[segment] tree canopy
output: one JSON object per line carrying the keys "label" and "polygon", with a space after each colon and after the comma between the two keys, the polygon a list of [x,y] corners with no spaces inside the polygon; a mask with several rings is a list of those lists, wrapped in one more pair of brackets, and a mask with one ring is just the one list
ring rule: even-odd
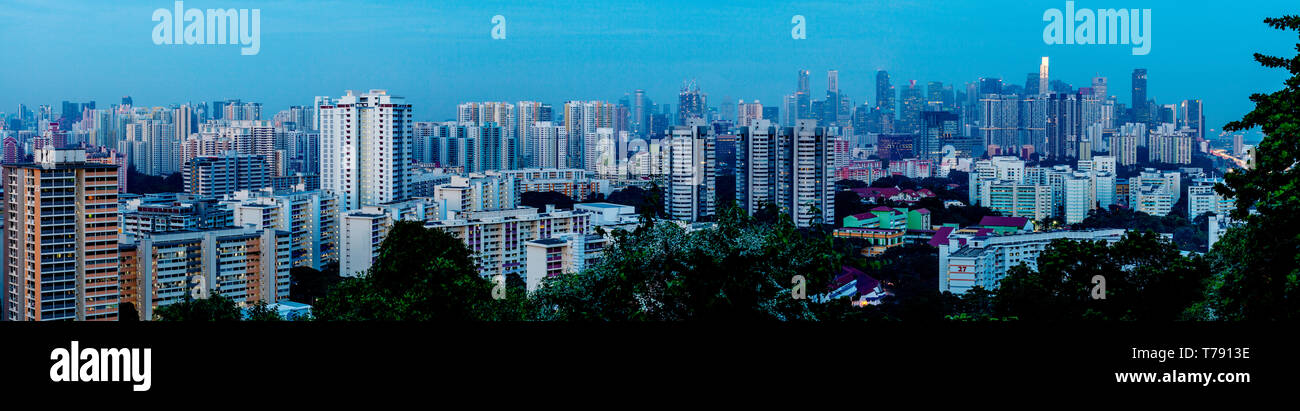
{"label": "tree canopy", "polygon": [[[1253,168],[1225,174],[1225,183],[1215,187],[1218,193],[1236,198],[1236,207],[1231,216],[1245,223],[1229,230],[1211,251],[1210,258],[1217,275],[1211,286],[1213,315],[1217,318],[1271,320],[1300,318],[1300,248],[1300,148],[1300,53],[1290,59],[1256,53],[1254,57],[1263,67],[1287,70],[1291,75],[1280,90],[1267,94],[1257,93],[1249,97],[1256,107],[1241,119],[1223,126],[1225,131],[1240,131],[1258,128],[1266,135],[1257,147]],[[1300,15],[1265,19],[1265,23],[1276,29],[1300,32]],[[1300,40],[1295,49],[1300,52]]]}
{"label": "tree canopy", "polygon": [[480,276],[470,251],[458,238],[440,229],[427,229],[420,222],[398,221],[391,227],[368,273],[361,277],[345,279],[320,300],[313,310],[316,317],[323,320],[410,320],[421,321],[434,320],[447,321],[492,319],[492,282]]}

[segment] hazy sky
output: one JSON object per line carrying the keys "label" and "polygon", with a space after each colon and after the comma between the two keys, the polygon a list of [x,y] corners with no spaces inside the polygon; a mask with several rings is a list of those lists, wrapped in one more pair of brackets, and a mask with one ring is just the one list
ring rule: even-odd
{"label": "hazy sky", "polygon": [[[1250,56],[1256,51],[1292,56],[1297,36],[1264,26],[1263,17],[1300,13],[1300,4],[1293,0],[1226,2],[1197,1],[1087,0],[1076,2],[1076,8],[1148,8],[1152,10],[1151,54],[1135,57],[1127,45],[1046,45],[1043,40],[1043,12],[1050,8],[1065,9],[1065,1],[975,1],[971,0],[747,1],[604,0],[538,1],[269,1],[185,0],[184,8],[255,8],[261,10],[261,53],[243,57],[237,45],[154,45],[152,38],[154,9],[174,9],[174,1],[86,1],[0,0],[0,112],[13,113],[20,102],[31,105],[93,100],[103,108],[130,94],[137,105],[152,106],[233,98],[264,103],[265,117],[290,105],[307,105],[315,95],[342,95],[345,90],[386,89],[415,105],[417,121],[450,119],[459,101],[539,99],[557,106],[570,99],[601,99],[613,102],[634,89],[644,89],[658,103],[674,104],[683,79],[696,79],[712,105],[742,99],[777,104],[796,87],[796,70],[810,69],[815,99],[824,97],[826,70],[838,69],[840,88],[858,104],[874,102],[875,70],[888,69],[899,88],[909,80],[963,84],[981,77],[999,77],[1022,86],[1028,73],[1037,71],[1041,55],[1051,57],[1051,76],[1081,88],[1097,74],[1108,77],[1110,93],[1128,105],[1131,71],[1137,67],[1148,68],[1150,96],[1165,105],[1196,97],[1203,100],[1210,130],[1251,110],[1248,94],[1279,89],[1286,73],[1260,68]],[[506,40],[491,40],[492,15],[506,16]],[[805,15],[807,39],[791,39],[793,15]]]}

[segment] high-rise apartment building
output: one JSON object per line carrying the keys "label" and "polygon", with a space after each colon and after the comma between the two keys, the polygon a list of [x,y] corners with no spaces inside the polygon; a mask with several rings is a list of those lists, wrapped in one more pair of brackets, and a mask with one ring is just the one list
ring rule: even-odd
{"label": "high-rise apartment building", "polygon": [[742,127],[736,141],[736,199],[740,207],[751,215],[770,203],[791,216],[797,226],[806,227],[816,222],[833,223],[834,209],[834,166],[836,158],[834,137],[812,120],[799,120],[795,127],[778,128],[764,119],[748,127]]}
{"label": "high-rise apartment building", "polygon": [[715,137],[712,127],[707,126],[703,119],[693,118],[686,125],[673,127],[667,146],[668,152],[668,178],[664,192],[665,209],[670,218],[691,221],[714,214],[716,204],[716,166]]}
{"label": "high-rise apartment building", "polygon": [[84,150],[47,148],[37,151],[33,163],[5,164],[0,179],[4,184],[5,232],[4,239],[5,271],[5,317],[13,321],[84,320],[114,320],[118,319],[119,286],[117,166],[86,162]]}
{"label": "high-rise apartment building", "polygon": [[313,191],[274,193],[270,190],[247,190],[237,192],[227,197],[223,203],[230,210],[233,224],[237,226],[286,231],[290,237],[290,262],[293,267],[309,267],[321,271],[326,264],[339,261],[339,229],[338,222],[339,214],[335,198],[326,192]]}
{"label": "high-rise apartment building", "polygon": [[356,209],[368,204],[377,204],[403,200],[407,197],[410,176],[413,127],[412,108],[403,98],[390,95],[384,90],[372,90],[368,93],[357,94],[352,91],[329,104],[318,106],[321,141],[321,187],[337,197],[340,211]]}

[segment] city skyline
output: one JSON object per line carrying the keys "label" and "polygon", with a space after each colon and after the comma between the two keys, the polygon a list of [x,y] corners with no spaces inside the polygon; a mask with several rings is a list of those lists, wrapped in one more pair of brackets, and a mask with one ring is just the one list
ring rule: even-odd
{"label": "city skyline", "polygon": [[[1047,1],[1004,7],[956,3],[930,4],[764,4],[716,10],[673,1],[652,6],[614,2],[557,5],[477,4],[405,4],[300,8],[277,2],[186,2],[185,8],[261,8],[261,53],[242,57],[235,47],[156,45],[149,41],[151,11],[174,3],[149,1],[110,6],[77,1],[49,5],[22,1],[0,12],[18,22],[0,29],[11,37],[35,40],[8,50],[21,63],[0,67],[0,75],[26,80],[0,84],[0,111],[10,115],[18,106],[94,100],[106,106],[129,94],[141,105],[158,106],[232,98],[261,102],[272,113],[293,105],[307,105],[314,95],[339,95],[345,90],[385,89],[413,104],[416,121],[454,119],[456,104],[466,101],[541,101],[557,105],[570,100],[615,101],[639,88],[657,102],[677,103],[673,97],[684,81],[694,80],[714,105],[756,99],[774,107],[795,90],[798,70],[810,70],[812,97],[817,98],[826,87],[825,72],[838,71],[838,89],[857,104],[875,104],[875,73],[888,70],[895,86],[936,81],[955,86],[993,76],[1014,84],[1037,70],[1040,57],[1051,58],[1051,78],[1084,88],[1098,74],[1109,79],[1109,93],[1128,105],[1131,70],[1145,67],[1150,77],[1148,95],[1162,105],[1196,98],[1206,103],[1207,131],[1215,130],[1249,110],[1248,93],[1275,84],[1283,74],[1257,71],[1250,56],[1257,48],[1221,32],[1266,39],[1279,35],[1258,22],[1286,6],[1281,2],[1219,13],[1225,30],[1203,31],[1192,17],[1201,6],[1190,2],[1152,2],[1154,26],[1152,54],[1134,57],[1122,46],[1048,46],[1041,40],[1043,9],[1064,7],[1064,2]],[[806,16],[808,39],[791,40],[792,15]],[[506,39],[493,41],[491,16],[506,16]],[[385,38],[402,51],[398,54],[368,45]],[[888,30],[859,25],[862,20],[887,22]],[[78,30],[54,30],[72,23],[89,25]],[[348,56],[334,60],[320,56],[333,52]],[[1088,2],[1079,6],[1125,6]],[[359,62],[382,61],[378,69]],[[762,63],[738,69],[736,62]],[[741,35],[726,27],[747,27]]]}

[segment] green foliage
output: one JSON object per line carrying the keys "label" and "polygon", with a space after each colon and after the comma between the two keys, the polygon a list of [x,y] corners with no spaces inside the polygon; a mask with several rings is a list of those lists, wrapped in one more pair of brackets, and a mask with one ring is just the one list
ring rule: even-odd
{"label": "green foliage", "polygon": [[[1300,160],[1300,55],[1287,58],[1255,54],[1255,59],[1264,67],[1285,69],[1291,74],[1282,89],[1269,94],[1254,93],[1250,98],[1256,108],[1241,119],[1223,126],[1225,131],[1240,131],[1258,128],[1266,135],[1257,147],[1254,169],[1226,174],[1224,183],[1215,188],[1222,194],[1236,197],[1236,207],[1231,216],[1246,223],[1230,230],[1210,253],[1217,274],[1209,290],[1212,296],[1208,309],[1217,318],[1236,320],[1275,320],[1300,318],[1300,227],[1300,167],[1295,167]],[[1265,19],[1265,23],[1276,29],[1300,32],[1300,15]],[[1300,41],[1295,49],[1300,51]]]}
{"label": "green foliage", "polygon": [[340,283],[313,308],[316,318],[324,320],[409,320],[416,321],[439,320],[443,321],[489,319],[497,319],[491,295],[493,283],[479,275],[469,249],[458,239],[445,231],[425,228],[420,222],[403,221],[395,223],[382,244],[368,275],[346,279]]}
{"label": "green foliage", "polygon": [[884,255],[866,260],[858,265],[863,272],[876,279],[892,294],[882,299],[882,304],[866,308],[873,316],[883,319],[911,321],[935,321],[943,319],[947,311],[945,304],[945,297],[939,293],[938,272],[938,254],[936,249],[925,245],[909,244],[888,249]]}
{"label": "green foliage", "polygon": [[657,185],[653,185],[650,189],[644,189],[638,186],[629,186],[625,188],[611,193],[606,200],[611,203],[636,207],[637,213],[650,213],[659,214],[662,207],[661,189],[659,189]]}
{"label": "green foliage", "polygon": [[556,209],[572,209],[576,200],[562,193],[550,191],[544,192],[525,192],[520,195],[520,204],[523,206],[537,208],[544,211],[547,205],[554,205]]}
{"label": "green foliage", "polygon": [[290,300],[314,305],[318,299],[324,297],[332,286],[344,280],[338,273],[338,263],[334,263],[323,266],[324,270],[320,271],[307,267],[293,267],[290,272],[291,281],[290,290]]}
{"label": "green foliage", "polygon": [[155,320],[168,321],[238,321],[242,320],[242,314],[235,301],[225,296],[217,295],[201,299],[195,299],[186,294],[186,298],[180,302],[160,307],[154,310]]}
{"label": "green foliage", "polygon": [[[1092,319],[1169,321],[1195,318],[1195,306],[1205,299],[1204,287],[1210,276],[1208,263],[1200,256],[1186,257],[1171,243],[1152,232],[1130,232],[1112,246],[1102,242],[1058,240],[1048,245],[1037,258],[1038,272],[1023,265],[1012,268],[1000,284],[993,302],[994,312],[1003,315],[1010,315],[1029,320],[1069,320]],[[1094,276],[1102,276],[1105,281],[1105,299],[1093,299]]]}
{"label": "green foliage", "polygon": [[1173,234],[1174,243],[1182,250],[1189,251],[1205,251],[1205,246],[1207,239],[1207,220],[1205,216],[1199,216],[1192,222],[1185,216],[1186,196],[1183,196],[1182,207],[1176,207],[1175,211],[1182,211],[1163,216],[1155,216],[1127,208],[1112,205],[1109,209],[1098,209],[1090,211],[1088,216],[1084,221],[1072,225],[1073,229],[1119,228],[1137,232],[1150,231],[1161,233]]}
{"label": "green foliage", "polygon": [[931,212],[931,225],[956,224],[961,227],[977,225],[983,217],[999,215],[1000,214],[986,207],[978,206],[955,206],[945,207],[942,200],[935,198],[926,198],[917,202],[916,207],[925,208]]}
{"label": "green foliage", "polygon": [[837,191],[834,198],[835,210],[835,219],[832,225],[839,226],[843,224],[844,217],[865,213],[875,206],[863,203],[859,195],[851,191]]}
{"label": "green foliage", "polygon": [[792,298],[793,277],[800,275],[807,279],[807,296],[822,293],[838,271],[839,255],[831,250],[829,233],[812,230],[797,230],[786,215],[768,223],[761,223],[734,207],[725,207],[719,212],[717,228],[690,232],[671,222],[649,222],[634,232],[615,231],[613,244],[607,248],[601,262],[582,273],[549,278],[533,296],[537,308],[533,318],[547,320],[608,320],[621,321],[707,319],[778,320],[819,320],[816,302]]}
{"label": "green foliage", "polygon": [[133,302],[124,302],[119,305],[119,322],[135,322],[140,321],[139,313]]}
{"label": "green foliage", "polygon": [[266,302],[262,301],[258,301],[250,307],[244,321],[284,321],[285,319],[281,317],[277,311],[270,308]]}
{"label": "green foliage", "polygon": [[1300,317],[1300,283],[1297,279],[1296,261],[1297,255],[1296,241],[1290,232],[1281,232],[1282,228],[1270,228],[1261,226],[1263,221],[1274,220],[1270,218],[1258,218],[1245,225],[1231,228],[1219,241],[1209,255],[1209,259],[1216,274],[1209,288],[1210,300],[1207,307],[1217,319],[1234,320],[1293,320]]}
{"label": "green foliage", "polygon": [[139,173],[134,166],[129,166],[127,180],[129,183],[127,186],[129,193],[136,194],[167,193],[182,192],[184,191],[182,174],[178,172],[167,176],[156,176]]}

